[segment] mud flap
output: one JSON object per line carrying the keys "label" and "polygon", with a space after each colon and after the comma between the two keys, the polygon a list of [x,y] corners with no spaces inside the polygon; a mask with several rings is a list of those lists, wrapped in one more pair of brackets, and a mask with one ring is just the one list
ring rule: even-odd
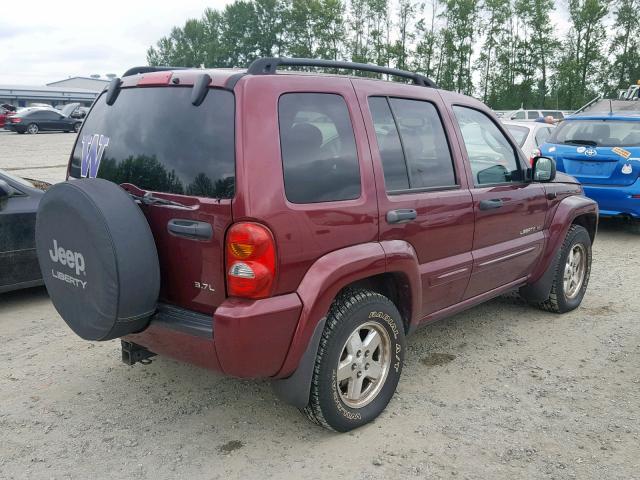
{"label": "mud flap", "polygon": [[295,372],[289,378],[274,380],[271,382],[274,392],[279,399],[288,404],[301,409],[307,406],[309,400],[313,370],[321,337],[323,332],[327,317],[323,317],[315,327],[314,332]]}

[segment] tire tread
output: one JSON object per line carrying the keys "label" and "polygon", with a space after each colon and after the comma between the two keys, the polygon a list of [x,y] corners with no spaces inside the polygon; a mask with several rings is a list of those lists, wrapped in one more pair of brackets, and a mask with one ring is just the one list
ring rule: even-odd
{"label": "tire tread", "polygon": [[[562,313],[563,311],[558,301],[559,295],[562,295],[561,286],[558,282],[558,271],[564,267],[559,260],[556,264],[555,271],[553,275],[554,280],[552,286],[549,297],[545,300],[537,304],[538,308],[553,313]],[[558,252],[559,257],[561,258],[562,254],[570,245],[572,243],[575,236],[575,232],[582,230],[580,229],[587,231],[581,226],[576,224],[572,224],[566,235],[562,245]]]}
{"label": "tire tread", "polygon": [[319,346],[313,372],[309,403],[302,411],[307,417],[311,421],[331,431],[336,431],[327,421],[324,416],[320,404],[319,394],[320,388],[319,381],[321,364],[327,352],[329,341],[333,333],[342,320],[349,312],[350,308],[356,305],[361,306],[371,301],[388,303],[396,307],[388,298],[376,292],[364,289],[357,289],[347,288],[340,293],[331,305]]}

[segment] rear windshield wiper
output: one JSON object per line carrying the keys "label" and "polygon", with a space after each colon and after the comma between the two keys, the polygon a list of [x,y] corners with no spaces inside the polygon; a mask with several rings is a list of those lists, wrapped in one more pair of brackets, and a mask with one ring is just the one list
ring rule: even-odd
{"label": "rear windshield wiper", "polygon": [[180,207],[185,208],[191,208],[179,202],[161,198],[153,195],[151,192],[147,192],[142,195],[138,195],[128,192],[134,200],[138,201],[146,205],[168,205]]}
{"label": "rear windshield wiper", "polygon": [[572,140],[566,140],[562,143],[567,144],[585,145],[590,146],[597,146],[597,142],[590,140],[574,139],[570,139]]}

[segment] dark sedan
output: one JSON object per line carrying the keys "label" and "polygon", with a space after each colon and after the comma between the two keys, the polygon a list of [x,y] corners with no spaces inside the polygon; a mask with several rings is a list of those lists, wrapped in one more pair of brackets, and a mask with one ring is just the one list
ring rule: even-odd
{"label": "dark sedan", "polygon": [[51,131],[78,132],[82,123],[79,119],[73,118],[53,109],[29,109],[15,114],[7,118],[7,121],[4,128],[19,133],[24,133],[35,134],[42,131]]}
{"label": "dark sedan", "polygon": [[11,175],[4,171],[0,170],[0,293],[12,290],[36,286],[42,284],[41,274],[35,250],[35,225],[36,213],[39,202],[48,184],[41,182],[30,182]]}

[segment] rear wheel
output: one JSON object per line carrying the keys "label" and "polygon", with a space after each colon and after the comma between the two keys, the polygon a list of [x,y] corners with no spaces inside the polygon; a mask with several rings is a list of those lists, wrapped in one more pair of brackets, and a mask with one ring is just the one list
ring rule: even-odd
{"label": "rear wheel", "polygon": [[405,347],[405,340],[402,319],[395,305],[387,298],[377,293],[366,290],[349,290],[339,296],[331,307],[319,347],[313,374],[310,399],[303,412],[313,421],[326,428],[342,432],[348,431],[370,422],[382,412],[395,392],[401,373]]}
{"label": "rear wheel", "polygon": [[584,227],[577,225],[571,225],[561,248],[560,255],[549,297],[538,305],[543,309],[558,313],[563,313],[573,310],[579,306],[585,294],[590,275],[592,257],[590,236]]}
{"label": "rear wheel", "polygon": [[73,131],[76,133],[79,132],[81,125],[81,123],[80,122],[76,122],[73,127]]}
{"label": "rear wheel", "polygon": [[37,124],[33,123],[30,123],[27,127],[26,131],[30,134],[36,134],[39,132],[39,128]]}

